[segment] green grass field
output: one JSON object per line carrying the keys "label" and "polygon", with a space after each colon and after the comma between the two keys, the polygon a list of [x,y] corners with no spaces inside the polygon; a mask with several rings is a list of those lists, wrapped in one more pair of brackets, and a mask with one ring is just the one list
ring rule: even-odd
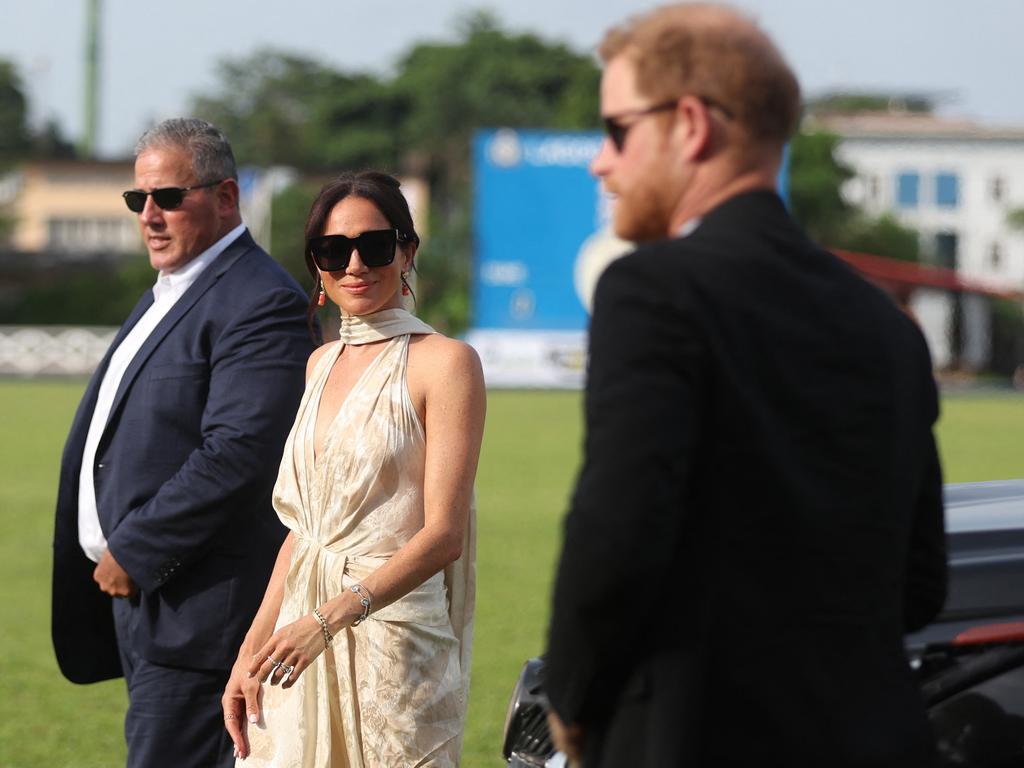
{"label": "green grass field", "polygon": [[[126,699],[121,681],[78,687],[63,680],[56,667],[49,640],[49,594],[53,505],[61,447],[84,382],[0,382],[0,417],[3,439],[0,443],[0,626],[0,768],[33,768],[40,766],[95,768],[123,765],[122,721]],[[560,521],[577,467],[580,439],[580,396],[576,393],[540,392],[491,392],[488,421],[478,484],[478,595],[472,693],[463,764],[469,768],[499,765],[500,730],[508,697],[522,661],[541,650]],[[1024,455],[1019,436],[1024,433],[1024,396],[1010,395],[955,395],[944,399],[939,435],[948,482],[1024,477]]]}

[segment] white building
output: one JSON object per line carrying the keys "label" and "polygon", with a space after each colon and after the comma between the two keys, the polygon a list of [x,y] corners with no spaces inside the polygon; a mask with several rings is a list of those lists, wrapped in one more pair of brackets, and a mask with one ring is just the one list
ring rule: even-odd
{"label": "white building", "polygon": [[891,213],[904,224],[921,232],[923,253],[930,263],[958,270],[964,278],[1000,291],[1018,292],[1024,289],[1024,231],[1015,230],[1007,223],[1007,212],[1024,207],[1024,128],[997,128],[925,114],[868,113],[820,118],[814,123],[842,137],[837,157],[857,173],[843,191],[848,200],[873,215]]}
{"label": "white building", "polygon": [[935,367],[977,370],[988,368],[993,350],[992,314],[979,290],[1005,295],[1019,295],[1024,289],[1024,232],[1009,224],[1008,212],[1024,208],[1024,128],[998,128],[921,113],[873,113],[815,117],[807,127],[825,129],[841,137],[836,158],[856,173],[843,189],[844,198],[874,217],[887,213],[919,232],[925,262],[957,271],[968,290],[916,289],[909,299],[910,309],[919,320],[929,342]]}

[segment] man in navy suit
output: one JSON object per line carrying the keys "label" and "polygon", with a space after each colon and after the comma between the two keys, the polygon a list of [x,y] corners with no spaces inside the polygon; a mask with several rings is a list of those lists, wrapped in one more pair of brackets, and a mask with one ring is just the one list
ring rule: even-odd
{"label": "man in navy suit", "polygon": [[258,606],[285,531],[272,511],[271,494],[284,442],[302,393],[304,365],[312,346],[305,322],[307,303],[301,288],[253,240],[240,219],[237,173],[231,148],[217,128],[198,119],[173,119],[148,130],[136,146],[135,187],[123,195],[135,214],[158,282],[137,303],[90,382],[73,421],[62,459],[55,525],[52,634],[59,667],[69,680],[82,684],[124,675],[130,702],[125,724],[129,766],[218,766],[232,763],[230,741],[223,727],[220,696],[244,634]]}

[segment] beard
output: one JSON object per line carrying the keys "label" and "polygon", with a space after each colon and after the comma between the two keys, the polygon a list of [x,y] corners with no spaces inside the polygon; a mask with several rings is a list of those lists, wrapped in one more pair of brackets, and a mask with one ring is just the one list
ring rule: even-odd
{"label": "beard", "polygon": [[665,187],[649,178],[636,184],[629,191],[620,191],[614,201],[612,221],[616,235],[622,239],[638,243],[664,239],[669,236],[670,223],[672,211],[672,199]]}

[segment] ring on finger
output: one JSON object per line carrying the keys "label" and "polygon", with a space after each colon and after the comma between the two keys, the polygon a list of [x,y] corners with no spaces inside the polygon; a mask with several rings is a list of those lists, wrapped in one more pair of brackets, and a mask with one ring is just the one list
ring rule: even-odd
{"label": "ring on finger", "polygon": [[281,667],[283,662],[274,660],[271,656],[267,656],[267,660],[271,662],[273,666],[274,669]]}
{"label": "ring on finger", "polygon": [[291,675],[295,668],[294,665],[282,665],[282,669],[286,676]]}

